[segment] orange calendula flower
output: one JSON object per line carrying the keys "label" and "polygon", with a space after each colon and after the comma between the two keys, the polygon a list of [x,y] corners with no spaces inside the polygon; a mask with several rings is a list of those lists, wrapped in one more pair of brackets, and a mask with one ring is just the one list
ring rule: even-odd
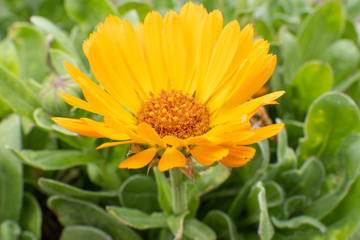
{"label": "orange calendula flower", "polygon": [[135,30],[129,21],[110,15],[83,44],[83,48],[95,76],[102,87],[96,84],[75,67],[66,62],[65,67],[72,78],[82,88],[86,101],[70,95],[61,94],[64,100],[73,106],[104,116],[104,122],[98,122],[88,118],[75,119],[63,118],[52,118],[56,123],[73,132],[86,136],[98,138],[106,138],[114,140],[100,145],[97,149],[131,143],[141,145],[140,151],[120,163],[119,168],[141,168],[147,165],[157,165],[161,172],[176,167],[184,167],[189,161],[190,156],[202,165],[208,166],[217,161],[230,167],[239,167],[245,165],[255,154],[255,148],[246,146],[275,135],[283,128],[283,124],[275,124],[260,128],[253,129],[249,120],[263,105],[276,104],[274,100],[283,95],[283,91],[276,92],[248,101],[269,79],[276,65],[276,56],[268,54],[269,44],[264,39],[253,40],[254,29],[250,24],[241,29],[237,21],[233,21],[224,26],[221,12],[217,10],[208,13],[203,6],[188,2],[179,13],[169,11],[164,18],[157,12],[151,12],[146,17],[144,23],[139,23]]}

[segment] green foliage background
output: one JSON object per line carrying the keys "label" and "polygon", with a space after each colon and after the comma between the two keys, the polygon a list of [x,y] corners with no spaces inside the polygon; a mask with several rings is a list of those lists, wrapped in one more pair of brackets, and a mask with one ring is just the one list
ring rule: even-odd
{"label": "green foliage background", "polygon": [[82,42],[109,13],[128,19],[134,24],[144,19],[147,12],[154,10],[164,13],[170,9],[179,10],[186,1],[168,0],[1,0],[0,8],[0,240],[59,239],[63,240],[158,239],[210,239],[253,240],[283,239],[290,240],[313,239],[360,239],[360,106],[359,30],[360,0],[331,1],[289,0],[213,0],[199,1],[210,11],[216,8],[222,11],[226,22],[236,18],[243,27],[247,23],[254,23],[257,37],[262,37],[271,42],[271,52],[278,56],[277,68],[268,84],[271,91],[284,90],[288,93],[280,99],[280,105],[268,108],[269,115],[278,122],[286,122],[286,128],[278,135],[277,142],[266,140],[258,143],[256,157],[243,168],[229,169],[221,164],[208,168],[196,166],[196,184],[187,179],[188,212],[178,216],[173,213],[168,175],[155,169],[146,176],[146,169],[128,171],[116,168],[120,161],[126,157],[128,145],[97,151],[93,150],[104,140],[78,136],[54,124],[49,118],[53,116],[81,117],[98,117],[69,106],[58,97],[57,92],[67,92],[81,97],[81,92],[69,77],[63,67],[64,60],[70,62],[94,79],[81,47]]}

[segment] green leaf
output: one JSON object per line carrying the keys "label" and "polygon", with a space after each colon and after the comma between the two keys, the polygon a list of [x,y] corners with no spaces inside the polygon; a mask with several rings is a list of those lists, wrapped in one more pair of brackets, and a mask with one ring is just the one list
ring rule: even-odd
{"label": "green leaf", "polygon": [[15,221],[11,220],[6,220],[2,222],[0,226],[0,236],[2,240],[17,240],[21,233],[21,229],[20,227]]}
{"label": "green leaf", "polygon": [[172,215],[168,217],[167,222],[168,226],[172,233],[175,237],[175,239],[181,239],[181,238],[183,234],[184,221],[185,217],[190,213],[187,211],[177,216],[173,215]]}
{"label": "green leaf", "polygon": [[147,14],[147,13],[151,11],[151,9],[149,5],[143,2],[134,0],[122,0],[118,6],[118,11],[120,15],[124,15],[127,12],[131,10],[136,10],[141,21],[143,22],[145,17]]}
{"label": "green leaf", "polygon": [[166,178],[164,172],[159,172],[158,168],[153,168],[157,185],[158,193],[158,200],[161,207],[163,211],[170,215],[173,213],[172,204],[172,194],[170,184],[168,180]]}
{"label": "green leaf", "polygon": [[288,197],[284,203],[283,212],[286,219],[294,214],[302,212],[303,209],[306,204],[307,200],[305,196],[303,195],[293,195],[295,196]]}
{"label": "green leaf", "polygon": [[130,209],[125,207],[107,206],[107,211],[112,215],[119,221],[124,224],[133,228],[142,230],[146,229],[155,228],[165,228],[168,226],[167,223],[168,217],[165,213],[161,213],[157,212],[150,215],[136,209]]}
{"label": "green leaf", "polygon": [[40,206],[35,197],[31,194],[25,191],[24,196],[22,210],[20,221],[20,224],[23,230],[27,230],[35,234],[36,238],[41,239],[42,216],[42,211]]}
{"label": "green leaf", "polygon": [[270,158],[269,142],[267,139],[257,143],[258,146],[257,151],[254,158],[248,163],[244,166],[240,168],[233,169],[232,172],[236,171],[239,178],[243,178],[244,185],[240,190],[232,203],[228,213],[231,218],[236,220],[240,215],[245,205],[245,202],[252,186],[261,178],[265,176],[264,173],[267,168],[269,164]]}
{"label": "green leaf", "polygon": [[46,46],[44,37],[41,34],[35,27],[30,24],[21,22],[15,22],[13,26],[9,32],[9,35],[15,44],[19,58],[20,74],[20,78],[23,79],[32,78],[39,82],[43,81],[48,72],[48,69],[46,63]]}
{"label": "green leaf", "polygon": [[335,164],[335,154],[336,150],[342,141],[351,133],[360,131],[360,115],[358,107],[349,97],[343,94],[335,92],[330,92],[322,95],[314,101],[309,110],[305,123],[305,138],[301,139],[299,150],[299,159],[301,163],[311,156],[315,156],[324,162],[323,163],[327,172],[332,172]]}
{"label": "green leaf", "polygon": [[258,182],[255,187],[259,189],[259,191],[257,196],[258,198],[258,202],[260,211],[259,224],[259,228],[258,233],[260,237],[261,240],[271,240],[274,234],[274,229],[271,223],[267,209],[266,194],[265,188],[263,186],[262,182]]}
{"label": "green leaf", "polygon": [[37,98],[27,88],[25,84],[21,81],[13,74],[2,66],[0,64],[0,97],[15,111],[23,115],[32,118],[32,113],[39,104]]}
{"label": "green leaf", "polygon": [[298,228],[302,225],[309,225],[316,228],[323,233],[326,231],[326,226],[318,220],[312,217],[304,215],[302,215],[290,219],[284,220],[277,219],[276,217],[272,217],[271,219],[276,228],[289,228],[294,229]]}
{"label": "green leaf", "polygon": [[209,168],[201,174],[200,180],[197,180],[196,184],[191,183],[187,185],[187,191],[188,207],[190,211],[191,216],[194,216],[200,204],[200,196],[206,193],[219,186],[230,176],[230,172],[229,168],[221,164],[216,165],[216,166]]}
{"label": "green leaf", "polygon": [[55,24],[48,19],[40,16],[33,16],[29,19],[34,25],[43,31],[50,35],[59,43],[63,50],[68,52],[68,53],[73,55],[76,54],[75,48],[67,34]]}
{"label": "green leaf", "polygon": [[314,157],[311,157],[304,162],[300,169],[295,169],[286,171],[282,173],[282,183],[288,195],[300,194],[305,196],[309,199],[315,198],[320,192],[321,186],[325,176],[325,171],[323,165],[320,160]]}
{"label": "green leaf", "polygon": [[300,66],[301,65],[302,57],[300,50],[299,45],[297,38],[290,33],[289,32],[285,32],[283,36],[281,47],[281,57],[283,60],[283,65],[284,71],[283,69],[284,79],[285,83],[290,83],[294,75]]}
{"label": "green leaf", "polygon": [[331,212],[340,201],[348,194],[350,186],[354,183],[360,171],[360,162],[358,161],[360,154],[360,133],[355,133],[348,136],[342,143],[339,147],[337,151],[338,158],[335,159],[337,164],[336,169],[334,183],[330,185],[324,190],[324,194],[310,205],[305,208],[304,211],[305,214],[315,217],[319,219],[322,218]]}
{"label": "green leaf", "polygon": [[287,87],[288,97],[295,108],[298,116],[302,119],[310,106],[314,100],[322,94],[327,92],[331,89],[333,82],[333,74],[332,70],[329,66],[318,61],[310,61],[300,68],[294,77],[291,82]]}
{"label": "green leaf", "polygon": [[50,49],[49,55],[50,53],[50,59],[53,66],[59,75],[66,75],[67,73],[66,69],[65,71],[64,63],[67,62],[71,64],[76,67],[78,67],[75,59],[71,56],[64,52],[64,51],[56,49]]}
{"label": "green leaf", "polygon": [[198,240],[215,240],[216,238],[216,234],[210,227],[196,219],[189,219],[191,220],[186,220],[184,226],[184,235],[187,237],[191,239]]}
{"label": "green leaf", "polygon": [[121,203],[124,207],[131,208],[135,208],[145,212],[149,213],[160,210],[157,198],[157,187],[155,182],[150,176],[140,175],[133,175],[124,182],[121,186],[119,193],[119,198]]}
{"label": "green leaf", "polygon": [[0,42],[0,65],[2,65],[17,76],[19,75],[19,63],[17,55],[16,48],[14,43],[11,39],[7,38]]}
{"label": "green leaf", "polygon": [[20,162],[12,153],[8,148],[9,147],[16,149],[20,149],[22,144],[22,131],[20,117],[16,115],[11,115],[0,122],[0,222],[9,219],[16,221],[19,219],[21,209],[23,194],[23,168]]}
{"label": "green leaf", "polygon": [[208,212],[204,219],[204,223],[205,223],[209,226],[216,232],[217,238],[218,239],[223,239],[236,240],[240,239],[240,238],[235,225],[232,219],[225,213],[219,210],[213,210],[209,212]]}
{"label": "green leaf", "polygon": [[341,81],[354,71],[357,69],[358,64],[360,57],[360,53],[358,48],[352,40],[342,39],[335,42],[327,48],[327,51],[323,54],[322,59],[330,64],[334,72],[335,78],[334,85],[341,83]]}
{"label": "green leaf", "polygon": [[65,0],[65,9],[69,17],[73,20],[81,25],[86,27],[86,30],[90,30],[99,23],[105,20],[106,17],[110,14],[116,15],[116,10],[110,1],[104,0]]}
{"label": "green leaf", "polygon": [[139,240],[141,239],[135,232],[124,225],[117,220],[101,208],[95,205],[88,202],[74,199],[62,196],[53,196],[48,199],[48,204],[49,208],[53,209],[56,213],[60,222],[65,226],[74,225],[86,225],[95,227],[100,229],[112,236],[113,238],[121,240],[132,240],[134,239]]}
{"label": "green leaf", "polygon": [[20,151],[13,149],[13,151],[19,158],[23,160],[24,163],[31,166],[40,168],[44,170],[59,170],[67,168],[74,166],[83,165],[100,161],[96,156],[84,153],[80,151],[74,150],[42,150],[38,151],[28,150],[20,150]]}
{"label": "green leaf", "polygon": [[284,200],[284,192],[280,185],[277,183],[273,181],[269,181],[269,182],[264,183],[264,187],[266,192],[266,196],[267,204],[268,208],[275,207],[281,205]]}
{"label": "green leaf", "polygon": [[72,226],[68,226],[63,230],[61,235],[60,240],[93,240],[112,240],[111,236],[110,236],[105,232],[97,228],[88,226],[78,225],[70,225]]}
{"label": "green leaf", "polygon": [[38,183],[39,187],[45,192],[50,195],[62,195],[70,197],[86,199],[87,198],[110,198],[117,197],[117,192],[113,191],[89,191],[77,188],[68,184],[63,183],[52,179],[43,178],[39,178]]}
{"label": "green leaf", "polygon": [[344,25],[344,16],[342,7],[339,2],[334,1],[330,1],[319,8],[315,13],[308,17],[306,21],[303,25],[301,30],[299,31],[298,38],[300,48],[303,55],[303,60],[316,59],[320,55],[327,49],[327,47],[339,37],[343,29]]}
{"label": "green leaf", "polygon": [[20,236],[20,240],[38,240],[38,239],[35,235],[35,234],[29,231],[26,230],[22,232]]}

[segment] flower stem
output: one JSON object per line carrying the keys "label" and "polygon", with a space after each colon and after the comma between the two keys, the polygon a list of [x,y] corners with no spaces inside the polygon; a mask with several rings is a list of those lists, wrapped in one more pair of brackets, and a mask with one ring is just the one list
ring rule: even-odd
{"label": "flower stem", "polygon": [[183,181],[183,175],[181,171],[177,168],[172,168],[174,169],[170,169],[171,188],[172,190],[172,204],[174,212],[177,215],[182,213],[186,211],[188,209],[187,208],[186,187]]}

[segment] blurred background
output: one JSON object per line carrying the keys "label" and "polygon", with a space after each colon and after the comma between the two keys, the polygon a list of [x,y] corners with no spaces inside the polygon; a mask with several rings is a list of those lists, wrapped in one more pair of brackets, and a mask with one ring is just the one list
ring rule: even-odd
{"label": "blurred background", "polygon": [[[299,239],[360,239],[360,114],[360,70],[359,66],[360,0],[206,0],[193,2],[203,5],[209,11],[220,8],[224,17],[224,24],[236,18],[242,27],[249,23],[254,25],[256,38],[264,38],[271,43],[270,52],[277,55],[278,63],[274,73],[261,94],[271,91],[284,90],[288,92],[279,100],[280,105],[268,107],[257,116],[257,124],[266,125],[269,119],[274,122],[285,122],[286,127],[276,139],[256,143],[257,156],[244,167],[231,170],[219,165],[209,169],[197,166],[196,184],[188,182],[190,215],[185,218],[185,226],[183,239]],[[0,0],[0,240],[22,239],[102,240],[117,239],[172,239],[176,232],[172,220],[165,220],[165,225],[153,225],[155,212],[166,212],[167,175],[156,171],[146,174],[146,169],[134,170],[121,170],[116,167],[128,152],[128,145],[97,151],[93,150],[105,140],[77,136],[50,121],[51,116],[99,118],[94,115],[67,105],[56,93],[63,92],[82,98],[81,90],[68,76],[63,66],[64,61],[70,62],[95,81],[82,50],[82,43],[110,13],[130,20],[135,27],[152,9],[163,14],[172,9],[178,12],[186,1],[173,0]],[[111,206],[121,206],[122,211],[115,211]]]}

